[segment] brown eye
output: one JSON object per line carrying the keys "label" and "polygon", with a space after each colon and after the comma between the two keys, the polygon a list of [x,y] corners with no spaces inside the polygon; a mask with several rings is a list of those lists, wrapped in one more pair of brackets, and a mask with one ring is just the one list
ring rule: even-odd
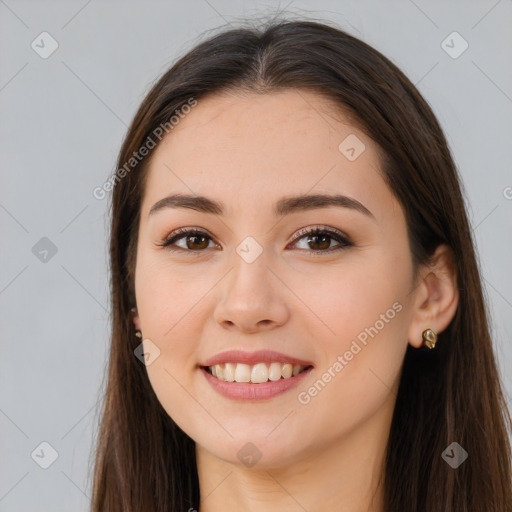
{"label": "brown eye", "polygon": [[[303,238],[307,247],[299,247],[299,249],[318,255],[342,250],[353,245],[349,238],[341,232],[330,229],[317,227],[313,229],[307,228],[300,231],[298,236],[293,243],[295,247]],[[213,240],[207,233],[196,229],[184,228],[174,232],[164,241],[159,245],[164,247],[173,252],[178,251],[193,253],[200,253],[205,251]],[[337,242],[337,246],[331,247],[332,241]],[[181,242],[182,246],[176,243]]]}
{"label": "brown eye", "polygon": [[320,250],[329,249],[331,242],[331,236],[324,234],[312,235],[308,236],[307,242],[313,250]]}
{"label": "brown eye", "polygon": [[[166,248],[171,251],[202,252],[208,248],[210,241],[212,241],[211,237],[206,233],[195,229],[181,229],[171,234],[164,242],[158,245]],[[183,240],[182,245],[177,245],[177,242]]]}
{"label": "brown eye", "polygon": [[[313,229],[309,228],[300,231],[293,245],[296,246],[298,242],[304,239],[306,247],[300,247],[298,248],[306,250],[309,248],[311,252],[316,254],[329,253],[341,250],[354,245],[349,238],[342,233],[331,229],[317,227]],[[338,242],[338,246],[331,247],[332,241]]]}
{"label": "brown eye", "polygon": [[189,249],[203,249],[207,247],[208,246],[208,242],[207,240],[205,245],[205,239],[206,241],[208,237],[206,237],[202,235],[189,235],[185,237],[184,237],[186,241],[186,244]]}

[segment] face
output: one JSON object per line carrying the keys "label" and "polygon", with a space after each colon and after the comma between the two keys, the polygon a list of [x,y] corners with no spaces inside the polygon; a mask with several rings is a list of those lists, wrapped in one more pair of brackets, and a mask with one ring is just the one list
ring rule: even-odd
{"label": "face", "polygon": [[[412,265],[403,211],[381,176],[376,144],[334,109],[325,99],[310,92],[291,90],[263,95],[218,94],[199,101],[154,151],[141,207],[135,282],[137,310],[133,323],[142,330],[145,350],[151,354],[146,367],[152,387],[166,412],[209,456],[242,465],[245,455],[260,457],[259,466],[273,467],[303,459],[348,440],[354,433],[377,427],[376,419],[392,411],[411,318]],[[206,210],[188,200],[188,207],[164,198],[175,194],[201,196],[217,203]],[[308,195],[342,197],[337,203],[319,198],[309,201],[289,199]]]}

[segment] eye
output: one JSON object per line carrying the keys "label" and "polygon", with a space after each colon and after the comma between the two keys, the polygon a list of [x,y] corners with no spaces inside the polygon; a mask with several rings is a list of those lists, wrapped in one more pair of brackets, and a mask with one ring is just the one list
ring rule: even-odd
{"label": "eye", "polygon": [[[170,234],[168,238],[158,245],[164,247],[173,252],[178,251],[199,252],[203,249],[207,249],[209,244],[208,240],[212,240],[210,236],[206,232],[193,228],[181,228]],[[176,242],[183,240],[183,246],[177,246]]]}
{"label": "eye", "polygon": [[[313,228],[305,228],[299,231],[294,243],[296,245],[298,241],[305,239],[306,246],[312,249],[310,252],[317,254],[326,253],[330,253],[342,250],[353,245],[349,238],[340,231],[330,228],[317,227]],[[332,240],[338,242],[339,246],[330,247]]]}
{"label": "eye", "polygon": [[[299,231],[293,243],[295,245],[303,239],[306,239],[306,244],[314,254],[329,253],[342,250],[353,245],[349,238],[340,231],[330,228],[313,227],[315,228],[305,228]],[[208,248],[211,241],[213,240],[208,233],[196,228],[180,228],[172,233],[162,243],[156,244],[163,247],[173,252],[182,251],[189,252],[204,252],[203,250]],[[337,242],[339,246],[330,247],[333,240]],[[176,243],[179,241],[183,241],[181,247]]]}

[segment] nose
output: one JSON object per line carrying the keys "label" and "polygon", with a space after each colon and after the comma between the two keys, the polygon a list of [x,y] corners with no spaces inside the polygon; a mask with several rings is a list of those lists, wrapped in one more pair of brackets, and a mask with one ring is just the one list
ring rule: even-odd
{"label": "nose", "polygon": [[250,264],[235,253],[233,267],[224,280],[219,283],[220,295],[214,311],[214,319],[223,327],[227,329],[236,329],[248,333],[270,330],[284,324],[289,316],[289,309],[286,299],[286,288],[273,270],[268,266],[268,262],[262,255]]}

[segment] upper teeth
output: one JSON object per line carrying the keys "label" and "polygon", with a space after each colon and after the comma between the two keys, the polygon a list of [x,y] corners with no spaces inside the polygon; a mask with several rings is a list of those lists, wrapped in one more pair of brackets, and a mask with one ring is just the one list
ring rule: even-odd
{"label": "upper teeth", "polygon": [[306,368],[302,365],[293,365],[289,363],[272,362],[268,367],[266,363],[259,363],[252,366],[247,364],[239,363],[231,363],[219,364],[208,367],[212,375],[223,381],[232,382],[240,382],[263,383],[269,381],[277,381],[282,377],[286,379],[297,375]]}

